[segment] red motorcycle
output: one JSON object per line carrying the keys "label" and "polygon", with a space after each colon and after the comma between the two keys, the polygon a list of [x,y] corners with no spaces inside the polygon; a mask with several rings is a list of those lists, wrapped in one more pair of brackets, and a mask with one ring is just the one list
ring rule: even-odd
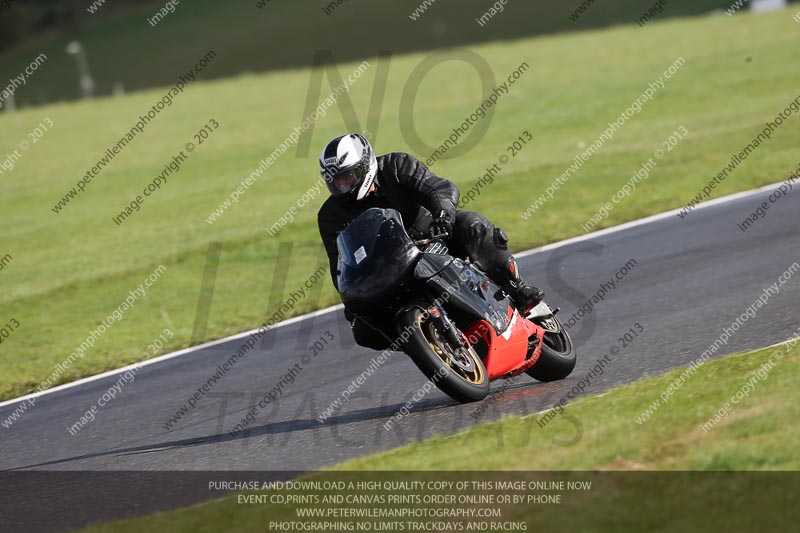
{"label": "red motorcycle", "polygon": [[499,286],[470,262],[450,256],[440,236],[414,241],[407,235],[399,213],[392,209],[371,208],[352,221],[338,237],[338,287],[343,301],[353,313],[368,315],[375,310],[376,302],[381,302],[395,317],[398,345],[440,390],[459,402],[482,400],[488,394],[490,381],[514,377],[524,372],[540,381],[552,381],[566,378],[574,368],[576,361],[572,340],[554,311],[543,302],[523,317]]}

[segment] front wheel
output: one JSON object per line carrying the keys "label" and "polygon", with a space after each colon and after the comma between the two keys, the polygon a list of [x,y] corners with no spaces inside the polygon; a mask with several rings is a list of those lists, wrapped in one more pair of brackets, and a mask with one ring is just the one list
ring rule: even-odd
{"label": "front wheel", "polygon": [[489,389],[488,374],[482,361],[471,345],[454,350],[438,331],[430,317],[419,308],[414,307],[401,314],[397,320],[398,332],[403,336],[403,332],[411,332],[404,346],[404,350],[428,379],[432,380],[440,390],[458,402],[465,403],[482,400],[487,396]]}
{"label": "front wheel", "polygon": [[576,364],[576,355],[571,337],[559,319],[555,315],[541,320],[541,325],[546,330],[543,341],[540,358],[526,373],[538,381],[547,382],[563,379],[570,375]]}

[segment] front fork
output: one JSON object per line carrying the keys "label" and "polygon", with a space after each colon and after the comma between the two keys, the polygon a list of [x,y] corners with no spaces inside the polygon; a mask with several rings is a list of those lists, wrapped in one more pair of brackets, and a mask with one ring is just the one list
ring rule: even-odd
{"label": "front fork", "polygon": [[434,325],[440,333],[452,348],[457,349],[463,348],[465,344],[464,339],[439,303],[435,302],[428,305],[426,311]]}

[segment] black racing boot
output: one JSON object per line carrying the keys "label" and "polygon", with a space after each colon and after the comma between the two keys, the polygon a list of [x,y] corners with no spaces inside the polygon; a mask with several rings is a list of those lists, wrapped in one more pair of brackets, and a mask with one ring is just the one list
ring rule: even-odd
{"label": "black racing boot", "polygon": [[542,289],[532,286],[522,279],[519,273],[515,259],[512,255],[502,266],[497,269],[500,284],[504,291],[509,295],[520,312],[524,316],[544,299],[545,293]]}

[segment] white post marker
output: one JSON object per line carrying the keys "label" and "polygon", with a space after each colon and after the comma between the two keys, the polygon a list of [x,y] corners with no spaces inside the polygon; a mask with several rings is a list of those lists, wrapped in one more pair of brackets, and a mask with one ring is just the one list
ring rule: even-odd
{"label": "white post marker", "polygon": [[775,11],[783,9],[787,7],[787,0],[752,0],[750,4],[750,10],[755,13],[760,13],[764,12]]}

